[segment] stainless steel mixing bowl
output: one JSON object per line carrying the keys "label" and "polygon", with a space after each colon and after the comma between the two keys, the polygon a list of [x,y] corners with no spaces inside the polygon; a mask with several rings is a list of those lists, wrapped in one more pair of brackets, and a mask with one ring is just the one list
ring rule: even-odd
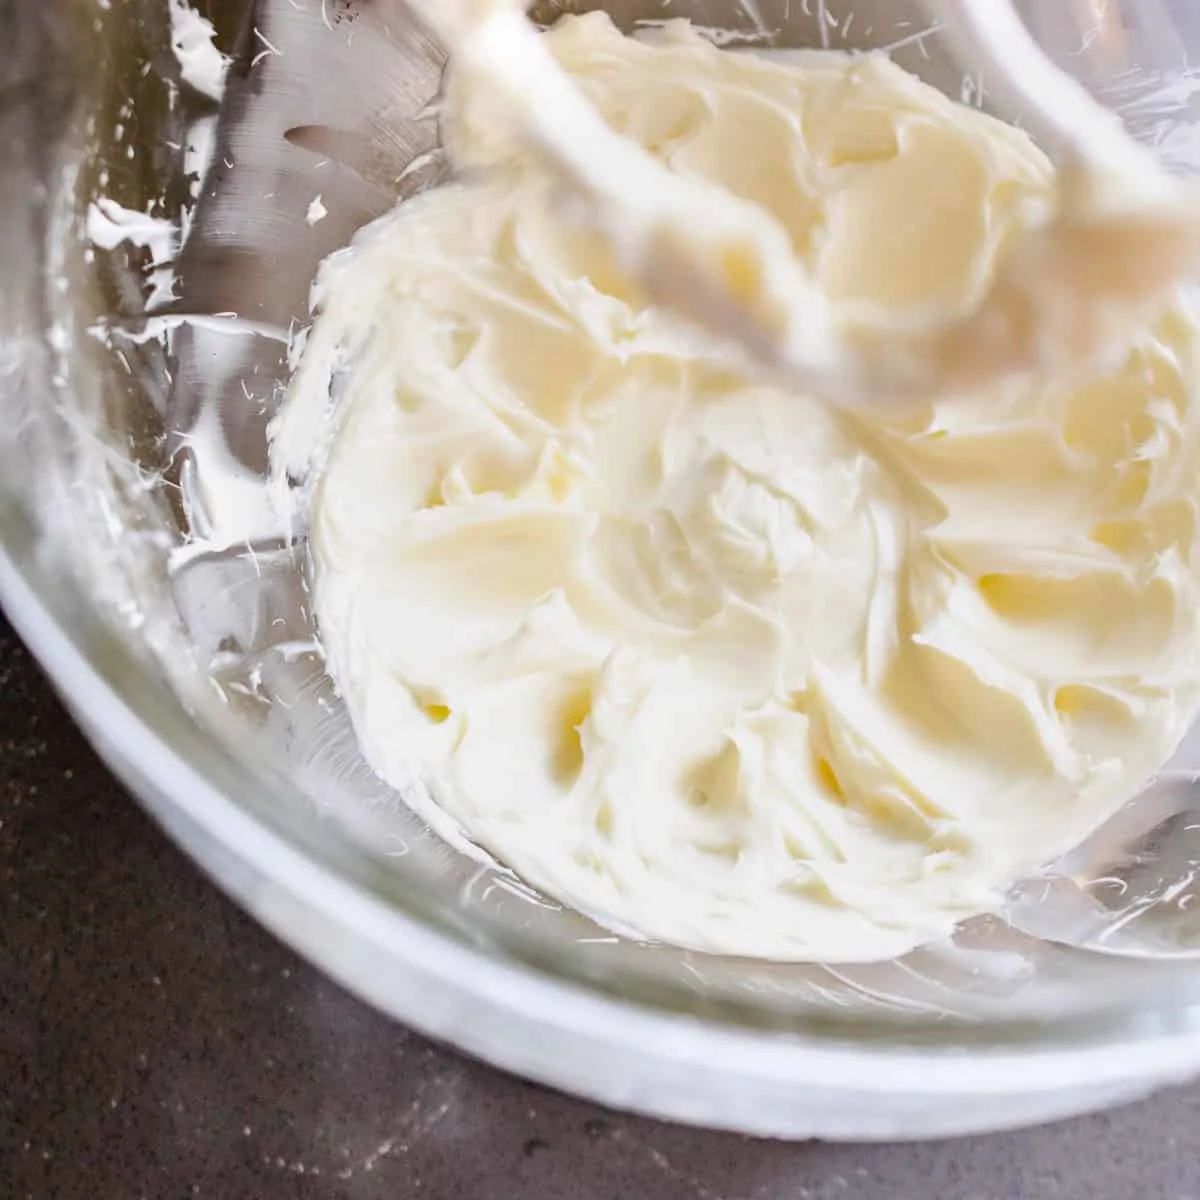
{"label": "stainless steel mixing bowl", "polygon": [[[359,994],[414,1026],[491,1062],[607,1103],[689,1121],[777,1135],[892,1138],[999,1128],[1104,1105],[1200,1070],[1200,925],[1189,912],[1198,851],[1186,817],[1200,797],[1186,753],[1143,803],[1079,857],[1023,887],[1009,914],[971,921],[952,942],[873,966],[783,965],[706,956],[619,938],[538,895],[500,868],[454,849],[365,768],[314,645],[303,577],[303,541],[278,530],[264,495],[265,430],[288,372],[289,335],[307,320],[307,288],[318,260],[397,200],[446,177],[435,107],[444,57],[397,0],[0,0],[0,591],[4,606],[105,758],[178,842],[265,924]],[[1200,20],[1180,3],[1066,4],[1028,6],[1040,36],[1182,170],[1194,159],[1192,45],[1200,45]],[[951,63],[916,3],[618,1],[608,6],[620,22],[685,15],[757,44],[880,48],[968,103],[986,102],[986,86]],[[214,22],[229,77],[214,88],[206,39],[190,3]]]}

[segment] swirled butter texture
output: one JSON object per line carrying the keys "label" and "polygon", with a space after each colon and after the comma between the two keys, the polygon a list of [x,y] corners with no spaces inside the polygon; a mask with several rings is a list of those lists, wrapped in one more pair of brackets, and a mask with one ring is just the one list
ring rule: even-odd
{"label": "swirled butter texture", "polygon": [[[945,397],[901,410],[844,411],[724,367],[701,336],[646,302],[593,238],[558,219],[552,186],[489,128],[488,107],[450,88],[447,123],[457,150],[495,170],[407,201],[324,267],[314,294],[319,311],[274,440],[277,466],[294,476],[315,469],[310,515],[316,611],[328,657],[369,762],[400,787],[420,778],[467,834],[534,884],[599,919],[692,948],[784,959],[869,960],[898,955],[996,904],[1009,884],[1079,841],[1168,758],[1200,704],[1200,636],[1196,518],[1200,484],[1196,322],[1181,298],[1106,376]],[[1009,238],[1053,203],[1053,169],[1023,133],[947,99],[882,58],[815,53],[776,59],[718,50],[682,22],[635,41],[594,16],[564,21],[547,35],[554,52],[610,123],[678,171],[698,174],[769,210],[838,312],[864,323],[978,298]]]}

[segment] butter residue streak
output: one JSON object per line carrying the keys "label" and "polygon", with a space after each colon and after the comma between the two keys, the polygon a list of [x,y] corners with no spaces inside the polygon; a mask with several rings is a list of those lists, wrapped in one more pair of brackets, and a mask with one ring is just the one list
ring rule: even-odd
{"label": "butter residue streak", "polygon": [[181,78],[199,92],[211,99],[219,101],[223,98],[230,60],[215,45],[216,32],[212,23],[185,0],[170,0],[169,13],[171,28],[171,44],[180,65]]}
{"label": "butter residue streak", "polygon": [[[1200,602],[1195,530],[1200,478],[1196,320],[1183,298],[1142,335],[1118,370],[1070,386],[1022,384],[895,409],[848,412],[722,367],[696,332],[647,302],[594,238],[547,216],[554,190],[517,155],[486,176],[409,200],[324,267],[314,294],[319,313],[274,438],[275,470],[295,479],[312,470],[311,543],[320,634],[368,761],[398,787],[423,779],[466,832],[529,881],[597,918],[685,947],[782,959],[873,960],[898,955],[997,903],[1009,885],[1086,836],[1168,758],[1200,705]],[[1053,170],[1024,134],[947,99],[885,60],[818,52],[780,61],[717,50],[681,22],[634,41],[592,16],[562,21],[547,37],[554,52],[608,121],[678,171],[697,174],[770,211],[837,312],[886,325],[913,308],[966,302],[985,288],[1006,243],[1052,204]],[[494,147],[486,109],[449,91],[451,142],[469,157]]]}

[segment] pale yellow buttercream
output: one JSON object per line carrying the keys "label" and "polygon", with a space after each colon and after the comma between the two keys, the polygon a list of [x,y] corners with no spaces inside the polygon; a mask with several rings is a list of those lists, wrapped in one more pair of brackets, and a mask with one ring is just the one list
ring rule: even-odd
{"label": "pale yellow buttercream", "polygon": [[1045,135],[1061,167],[1053,202],[995,262],[986,289],[967,297],[923,296],[923,303],[863,320],[829,298],[803,255],[794,255],[788,221],[765,204],[700,174],[675,172],[607,120],[603,102],[593,105],[524,15],[528,0],[415,0],[451,51],[457,87],[481,108],[486,138],[460,147],[460,162],[471,165],[481,145],[485,159],[518,146],[525,172],[542,171],[560,183],[577,210],[654,300],[686,316],[792,387],[844,406],[919,398],[1115,366],[1181,283],[1200,275],[1200,192],[1172,177],[1079,82],[1053,64],[1029,33],[1009,0],[927,0],[947,43],[958,51],[963,69],[982,71],[988,89]]}
{"label": "pale yellow buttercream", "polygon": [[[1123,365],[1102,378],[965,393],[898,410],[850,412],[736,372],[704,337],[646,301],[598,240],[564,222],[552,184],[491,133],[486,103],[450,88],[451,144],[490,174],[409,200],[323,269],[315,294],[319,313],[274,442],[276,468],[295,477],[317,468],[310,513],[316,611],[326,651],[368,760],[394,784],[428,779],[438,802],[475,839],[531,882],[601,919],[689,947],[789,959],[868,960],[899,954],[994,904],[1010,883],[1072,845],[1122,803],[1171,752],[1200,704],[1200,630],[1195,532],[1200,476],[1196,324],[1183,299],[1141,337]],[[769,211],[840,321],[890,328],[908,312],[965,308],[985,292],[1005,245],[1052,204],[1053,171],[1022,133],[947,99],[883,59],[817,54],[775,59],[718,51],[682,23],[635,42],[596,16],[564,21],[547,36],[554,52],[609,123],[676,170],[708,179]]]}

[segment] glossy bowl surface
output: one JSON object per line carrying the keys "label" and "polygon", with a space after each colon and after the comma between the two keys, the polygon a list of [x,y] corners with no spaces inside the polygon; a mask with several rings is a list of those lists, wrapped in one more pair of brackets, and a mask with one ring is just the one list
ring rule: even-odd
{"label": "glossy bowl surface", "polygon": [[[786,965],[713,957],[620,939],[535,893],[499,867],[454,849],[365,768],[317,650],[305,599],[303,539],[283,537],[265,496],[266,430],[287,376],[290,336],[307,321],[307,291],[317,262],[395,202],[447,177],[435,113],[444,56],[398,0],[195,0],[229,65],[218,89],[186,0],[45,0],[1,8],[0,160],[0,600],[101,752],[163,825],[247,909],[336,978],[386,1011],[495,1064],[607,1103],[677,1119],[779,1136],[914,1137],[1005,1127],[1101,1106],[1200,1071],[1200,923],[1189,913],[1200,846],[1186,835],[1200,754],[1190,746],[1118,830],[1093,875],[1119,874],[1124,898],[1104,901],[1063,868],[1024,889],[1020,921],[971,921],[952,942],[873,966]],[[1182,171],[1198,161],[1190,46],[1200,47],[1200,19],[1180,3],[1028,5],[1038,35]],[[986,103],[986,85],[949,59],[919,4],[622,0],[607,6],[621,24],[685,15],[756,45],[892,49],[901,63],[970,103]]]}

